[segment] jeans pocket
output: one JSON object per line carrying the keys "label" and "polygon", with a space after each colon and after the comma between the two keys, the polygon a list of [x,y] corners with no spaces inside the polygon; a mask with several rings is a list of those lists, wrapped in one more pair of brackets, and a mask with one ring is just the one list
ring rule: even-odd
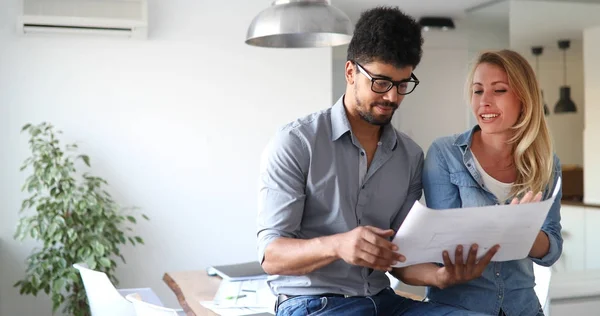
{"label": "jeans pocket", "polygon": [[319,297],[321,298],[316,298],[308,300],[306,303],[306,308],[308,312],[308,316],[314,316],[323,311],[327,306],[328,301],[327,297]]}
{"label": "jeans pocket", "polygon": [[285,301],[279,305],[277,313],[278,316],[306,316],[308,313],[306,309],[305,299],[299,298],[292,298]]}

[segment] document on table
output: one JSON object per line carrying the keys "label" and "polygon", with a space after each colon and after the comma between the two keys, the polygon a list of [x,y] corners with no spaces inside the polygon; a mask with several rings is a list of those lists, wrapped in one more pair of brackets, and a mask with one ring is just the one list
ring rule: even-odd
{"label": "document on table", "polygon": [[494,245],[499,244],[500,248],[491,261],[506,261],[526,258],[560,189],[561,179],[559,178],[555,189],[551,198],[541,202],[512,205],[500,205],[439,210],[430,209],[416,201],[393,239],[393,243],[397,245],[400,253],[406,257],[406,261],[398,263],[395,267],[400,267],[429,262],[443,263],[442,251],[448,250],[451,261],[455,262],[455,250],[458,245],[464,245],[463,260],[467,258],[471,245],[475,243],[479,245],[477,256],[479,260]]}
{"label": "document on table", "polygon": [[265,313],[274,314],[274,309],[276,297],[271,291],[265,279],[250,279],[252,280],[232,281],[223,280],[220,285],[212,301],[200,301],[203,306],[212,310],[221,315],[255,315],[259,313]]}

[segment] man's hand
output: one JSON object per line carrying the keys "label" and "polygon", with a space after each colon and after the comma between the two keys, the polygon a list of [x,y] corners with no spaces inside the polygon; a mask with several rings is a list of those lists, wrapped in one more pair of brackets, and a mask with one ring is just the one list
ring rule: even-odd
{"label": "man's hand", "polygon": [[335,250],[337,256],[350,264],[368,267],[376,270],[385,271],[391,271],[391,267],[399,261],[401,262],[405,261],[405,257],[396,252],[398,247],[387,239],[395,234],[392,229],[384,230],[370,226],[360,226],[346,233],[335,235],[336,239]]}
{"label": "man's hand", "polygon": [[481,276],[485,268],[489,263],[500,247],[499,245],[496,245],[489,250],[477,263],[476,260],[478,246],[474,243],[470,249],[466,264],[464,263],[463,256],[463,248],[461,244],[456,248],[455,255],[455,263],[452,262],[447,251],[443,252],[444,267],[439,268],[436,272],[436,284],[438,288],[443,289],[458,284],[464,283],[477,278]]}

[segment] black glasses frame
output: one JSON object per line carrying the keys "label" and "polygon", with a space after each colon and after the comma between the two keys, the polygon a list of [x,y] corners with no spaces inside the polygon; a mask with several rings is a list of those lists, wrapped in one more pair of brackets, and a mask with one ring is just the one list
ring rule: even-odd
{"label": "black glasses frame", "polygon": [[[375,78],[357,62],[353,61],[353,63],[357,65],[358,70],[364,75],[371,81],[371,90],[376,93],[381,94],[389,92],[393,87],[396,87],[397,93],[400,95],[406,95],[412,93],[416,88],[420,82],[418,78],[412,72],[410,79],[404,79],[399,81],[395,81],[387,79],[381,78]],[[378,81],[383,81],[391,83],[386,91],[378,91],[374,90],[374,84]],[[412,82],[415,84],[411,90],[404,93],[399,92],[399,85],[407,82]]]}

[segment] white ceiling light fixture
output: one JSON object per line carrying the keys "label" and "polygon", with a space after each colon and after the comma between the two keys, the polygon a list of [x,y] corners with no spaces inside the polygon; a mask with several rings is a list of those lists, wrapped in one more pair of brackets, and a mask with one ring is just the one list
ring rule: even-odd
{"label": "white ceiling light fixture", "polygon": [[270,7],[259,13],[253,20],[248,29],[247,34],[246,44],[254,46],[276,48],[295,48],[328,47],[343,45],[351,41],[353,27],[349,18],[345,13],[331,5],[329,0],[275,0]]}

